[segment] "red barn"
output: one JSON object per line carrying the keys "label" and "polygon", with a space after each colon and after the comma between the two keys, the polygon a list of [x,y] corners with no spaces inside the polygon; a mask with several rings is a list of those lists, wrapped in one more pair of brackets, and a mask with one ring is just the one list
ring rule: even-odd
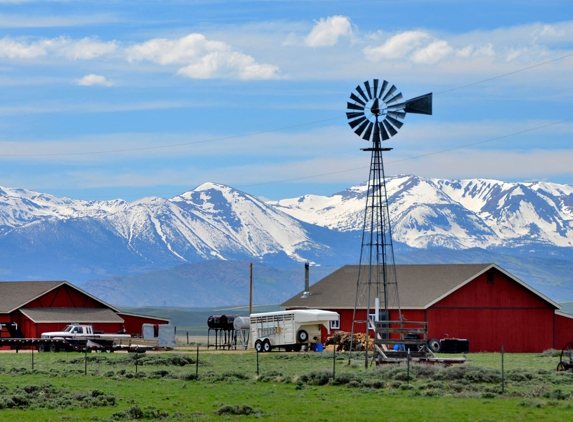
{"label": "red barn", "polygon": [[[573,340],[573,317],[557,311],[560,306],[518,279],[495,264],[439,264],[435,265],[396,265],[401,314],[408,321],[424,321],[428,323],[428,338],[457,338],[470,340],[470,351],[500,351],[502,344],[506,352],[539,352],[553,348],[561,349],[565,344]],[[338,312],[340,316],[340,330],[351,331],[358,273],[358,265],[349,265],[343,267],[311,286],[309,297],[302,297],[302,292],[283,303],[281,307],[289,309],[300,308],[316,308]],[[366,309],[359,309],[356,320],[366,320]],[[398,309],[390,309],[390,320],[398,320]],[[365,332],[365,324],[357,326],[355,331]],[[374,310],[374,298],[370,308]]]}
{"label": "red barn", "polygon": [[[26,338],[39,338],[43,332],[54,331],[59,331],[70,323],[89,324],[96,330],[112,333],[125,329],[128,334],[135,335],[142,335],[142,323],[161,324],[168,324],[169,320],[163,318],[125,313],[65,281],[32,281],[28,282],[0,282],[0,323],[16,323],[22,336]],[[0,331],[0,335],[8,336],[8,334]]]}

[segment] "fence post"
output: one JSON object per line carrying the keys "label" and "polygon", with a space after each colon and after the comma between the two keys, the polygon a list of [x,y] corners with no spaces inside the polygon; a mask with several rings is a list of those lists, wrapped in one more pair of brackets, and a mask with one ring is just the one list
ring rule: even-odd
{"label": "fence post", "polygon": [[502,394],[504,393],[505,387],[504,368],[504,347],[502,344],[501,349],[501,366],[502,378]]}
{"label": "fence post", "polygon": [[31,355],[32,367],[32,371],[34,371],[34,346],[32,346],[31,349],[32,357]]}
{"label": "fence post", "polygon": [[336,373],[336,344],[333,344],[333,374],[332,378],[335,379]]}
{"label": "fence post", "polygon": [[84,369],[84,375],[87,376],[87,359],[88,347],[86,343],[85,350]]}
{"label": "fence post", "polygon": [[410,349],[408,346],[407,353],[407,382],[409,385],[410,379]]}
{"label": "fence post", "polygon": [[196,379],[198,379],[199,360],[199,344],[197,344],[196,359]]}
{"label": "fence post", "polygon": [[189,345],[189,334],[187,330],[186,335],[187,341],[187,345]]}
{"label": "fence post", "polygon": [[260,351],[256,350],[256,355],[257,371],[257,376],[259,376],[259,352]]}

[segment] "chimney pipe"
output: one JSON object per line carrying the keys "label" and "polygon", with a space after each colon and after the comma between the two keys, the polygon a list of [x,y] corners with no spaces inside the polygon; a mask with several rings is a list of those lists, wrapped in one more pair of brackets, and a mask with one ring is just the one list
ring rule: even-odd
{"label": "chimney pipe", "polygon": [[307,261],[305,264],[305,284],[304,291],[302,297],[303,298],[310,296],[309,287],[309,264]]}

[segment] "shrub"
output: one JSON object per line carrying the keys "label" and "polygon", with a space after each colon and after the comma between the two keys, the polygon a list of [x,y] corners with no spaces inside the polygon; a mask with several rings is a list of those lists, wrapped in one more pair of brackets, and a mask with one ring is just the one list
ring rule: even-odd
{"label": "shrub", "polygon": [[253,409],[253,408],[247,405],[243,405],[241,406],[237,405],[233,406],[229,405],[222,405],[214,414],[221,415],[252,415],[263,414],[262,410],[257,409]]}
{"label": "shrub", "polygon": [[336,378],[330,379],[329,384],[332,385],[343,385],[347,384],[353,380],[357,379],[356,378],[355,374],[351,373],[341,373],[337,375],[336,374]]}
{"label": "shrub", "polygon": [[312,385],[326,385],[329,381],[331,377],[331,373],[327,371],[314,371],[310,373],[302,376],[301,375],[300,379],[307,384]]}

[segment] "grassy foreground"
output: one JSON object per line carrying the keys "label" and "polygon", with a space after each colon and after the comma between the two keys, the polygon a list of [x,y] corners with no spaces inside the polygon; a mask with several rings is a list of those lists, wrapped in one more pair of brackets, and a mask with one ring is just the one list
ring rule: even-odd
{"label": "grassy foreground", "polygon": [[559,357],[554,353],[505,355],[505,388],[502,393],[501,355],[497,354],[469,354],[467,364],[448,367],[412,365],[409,375],[406,366],[387,365],[365,369],[358,356],[348,365],[348,355],[336,355],[336,373],[333,379],[333,353],[289,353],[275,352],[259,355],[259,375],[257,375],[257,356],[253,352],[201,350],[197,367],[195,349],[182,349],[176,352],[164,352],[136,355],[123,353],[86,355],[76,353],[34,354],[34,369],[31,353],[0,353],[0,421],[46,421],[186,420],[202,421],[236,419],[244,420],[259,419],[273,420],[353,421],[384,420],[407,421],[573,421],[573,373],[554,371]]}

